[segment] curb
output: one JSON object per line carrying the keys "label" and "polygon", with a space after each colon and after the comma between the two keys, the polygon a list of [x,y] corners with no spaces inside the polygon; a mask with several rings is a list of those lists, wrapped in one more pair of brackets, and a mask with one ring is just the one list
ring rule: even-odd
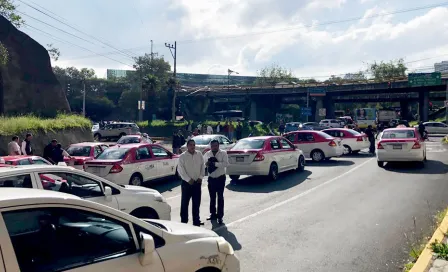
{"label": "curb", "polygon": [[433,235],[427,244],[414,265],[410,271],[411,272],[422,272],[427,271],[427,269],[433,257],[433,254],[431,249],[430,246],[431,243],[435,242],[435,240],[442,241],[448,229],[448,212],[447,212],[439,227],[436,229]]}

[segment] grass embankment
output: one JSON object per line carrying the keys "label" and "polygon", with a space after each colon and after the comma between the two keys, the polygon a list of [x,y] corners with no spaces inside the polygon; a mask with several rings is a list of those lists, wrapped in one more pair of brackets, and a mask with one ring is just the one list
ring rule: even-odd
{"label": "grass embankment", "polygon": [[49,119],[28,115],[30,116],[6,117],[0,116],[0,135],[12,135],[23,134],[28,132],[45,131],[56,131],[60,130],[78,128],[87,129],[91,130],[92,124],[90,120],[79,115],[60,114],[55,118]]}

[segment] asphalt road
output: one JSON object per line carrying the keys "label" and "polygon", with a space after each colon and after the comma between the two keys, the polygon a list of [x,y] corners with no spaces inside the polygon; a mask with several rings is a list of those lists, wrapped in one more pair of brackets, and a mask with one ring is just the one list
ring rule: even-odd
{"label": "asphalt road", "polygon": [[[423,170],[412,164],[392,164],[383,169],[378,167],[374,157],[366,154],[334,159],[328,162],[316,163],[309,161],[303,174],[292,172],[283,174],[277,182],[265,182],[255,177],[246,177],[236,185],[231,185],[228,180],[225,192],[225,225],[219,226],[206,222],[205,228],[213,229],[231,243],[240,258],[242,271],[382,271],[399,271],[408,258],[411,244],[430,234],[434,214],[448,206],[448,153],[439,145],[440,138],[431,138],[428,148],[428,162]],[[173,209],[172,216],[173,220],[180,221],[179,211],[180,205],[180,187],[178,181],[163,181],[150,186],[160,191],[168,200]],[[208,214],[209,197],[205,181],[202,193],[201,218],[204,222]]]}

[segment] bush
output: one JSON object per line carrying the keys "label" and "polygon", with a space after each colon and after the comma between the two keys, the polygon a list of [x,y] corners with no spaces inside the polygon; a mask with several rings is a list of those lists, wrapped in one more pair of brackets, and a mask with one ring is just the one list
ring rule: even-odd
{"label": "bush", "polygon": [[41,118],[34,116],[30,115],[26,116],[8,117],[0,116],[0,135],[11,135],[22,134],[27,132],[44,131],[54,131],[66,129],[76,128],[91,129],[92,124],[90,120],[79,115],[59,114],[53,119],[49,119]]}
{"label": "bush", "polygon": [[448,135],[446,136],[442,139],[442,143],[444,144],[448,144]]}

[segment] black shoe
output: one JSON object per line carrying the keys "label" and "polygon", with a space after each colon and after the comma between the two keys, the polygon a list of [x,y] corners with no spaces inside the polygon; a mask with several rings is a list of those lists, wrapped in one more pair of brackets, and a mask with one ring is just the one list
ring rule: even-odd
{"label": "black shoe", "polygon": [[218,217],[214,214],[212,214],[206,219],[210,221],[212,220],[216,220],[217,218]]}
{"label": "black shoe", "polygon": [[224,219],[220,218],[218,220],[217,218],[217,223],[221,225],[223,224],[223,220]]}
{"label": "black shoe", "polygon": [[199,227],[204,225],[204,222],[201,221],[193,223],[193,225]]}

